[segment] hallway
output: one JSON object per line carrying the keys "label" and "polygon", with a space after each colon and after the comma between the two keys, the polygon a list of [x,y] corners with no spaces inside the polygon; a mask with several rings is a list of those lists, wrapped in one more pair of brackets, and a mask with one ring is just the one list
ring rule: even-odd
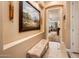
{"label": "hallway", "polygon": [[6,57],[7,58],[79,58],[79,1],[0,1],[0,59],[2,56],[2,58]]}

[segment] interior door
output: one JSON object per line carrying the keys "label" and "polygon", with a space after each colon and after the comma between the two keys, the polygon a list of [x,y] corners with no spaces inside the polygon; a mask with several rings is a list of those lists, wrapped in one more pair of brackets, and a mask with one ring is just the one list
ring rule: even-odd
{"label": "interior door", "polygon": [[[51,7],[46,9],[46,34],[47,36],[46,37],[49,41],[48,37],[49,31],[49,29],[50,31],[49,26],[52,21],[55,22],[57,21],[58,24],[57,24],[60,29],[59,34],[60,32],[59,37],[60,41],[62,41],[63,37],[63,32],[62,34],[63,28],[63,21],[62,20],[63,16],[62,11],[62,7],[60,6],[56,7]],[[50,22],[50,20],[51,20],[51,21]]]}
{"label": "interior door", "polygon": [[79,54],[79,2],[76,2],[74,1],[70,3],[71,9],[71,51],[74,52],[78,52]]}

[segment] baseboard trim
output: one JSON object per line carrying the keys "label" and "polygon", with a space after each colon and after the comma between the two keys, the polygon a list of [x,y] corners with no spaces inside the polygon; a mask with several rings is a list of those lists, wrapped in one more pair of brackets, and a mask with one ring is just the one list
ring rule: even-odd
{"label": "baseboard trim", "polygon": [[15,41],[7,44],[3,45],[3,50],[5,50],[14,46],[23,42],[36,36],[43,33],[44,32],[39,32],[41,33],[38,33],[34,35],[28,37],[18,40]]}

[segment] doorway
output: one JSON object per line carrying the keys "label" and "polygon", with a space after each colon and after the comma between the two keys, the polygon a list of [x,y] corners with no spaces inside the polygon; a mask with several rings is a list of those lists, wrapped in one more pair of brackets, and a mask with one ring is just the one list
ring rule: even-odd
{"label": "doorway", "polygon": [[55,7],[50,7],[46,9],[46,39],[50,41],[62,42],[63,38],[63,11],[62,6],[55,6],[57,7],[53,6]]}

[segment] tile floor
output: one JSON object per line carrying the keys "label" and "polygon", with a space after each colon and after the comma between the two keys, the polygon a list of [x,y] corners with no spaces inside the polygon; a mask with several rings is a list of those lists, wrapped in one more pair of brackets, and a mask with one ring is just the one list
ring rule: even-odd
{"label": "tile floor", "polygon": [[46,58],[68,58],[68,55],[63,44],[61,45],[60,43],[56,42],[49,42],[49,47],[47,51],[43,57]]}

